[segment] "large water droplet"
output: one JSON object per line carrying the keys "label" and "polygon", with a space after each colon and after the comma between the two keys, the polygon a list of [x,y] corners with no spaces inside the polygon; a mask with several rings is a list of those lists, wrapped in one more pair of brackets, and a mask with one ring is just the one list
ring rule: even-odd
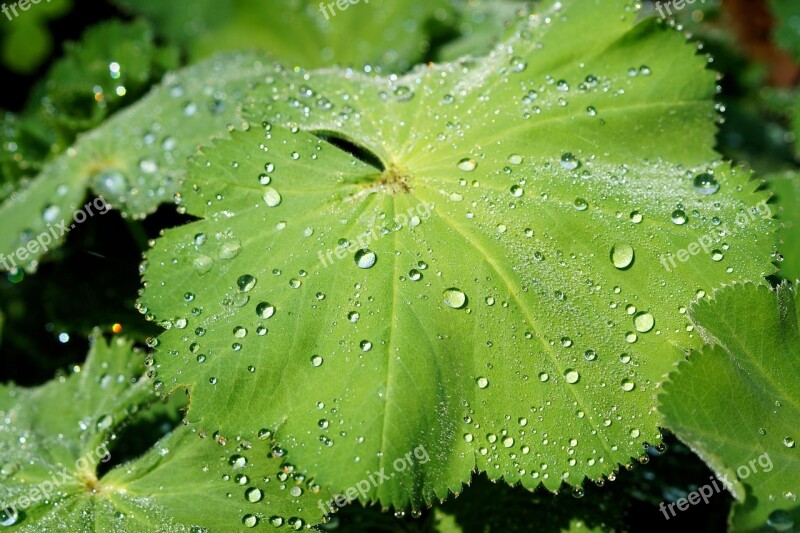
{"label": "large water droplet", "polygon": [[577,169],[580,165],[580,163],[573,153],[567,152],[562,154],[560,162],[562,167],[566,170],[573,170]]}
{"label": "large water droplet", "polygon": [[279,192],[275,189],[271,187],[266,187],[264,190],[263,197],[265,204],[269,207],[274,207],[278,206],[282,202],[282,198]]}
{"label": "large water droplet", "polygon": [[578,382],[580,378],[579,372],[573,369],[567,369],[564,375],[566,381],[570,384],[574,384]]}
{"label": "large water droplet", "polygon": [[263,319],[267,319],[273,316],[275,312],[275,307],[267,302],[260,302],[256,307],[256,315]]}
{"label": "large water droplet", "polygon": [[474,170],[477,166],[477,162],[473,159],[467,158],[463,158],[465,159],[460,160],[457,165],[459,169],[466,172],[470,172]]}
{"label": "large water droplet", "polygon": [[450,307],[454,309],[459,309],[465,306],[467,299],[466,294],[457,288],[447,288],[443,293],[444,302]]}
{"label": "large water droplet", "polygon": [[654,325],[654,319],[652,315],[648,312],[640,312],[635,315],[633,320],[636,330],[642,333],[646,333],[653,329]]}
{"label": "large water droplet", "polygon": [[241,276],[237,280],[237,285],[240,291],[245,292],[249,292],[256,285],[257,279],[251,275],[246,274]]}
{"label": "large water droplet", "polygon": [[716,193],[720,187],[716,179],[710,173],[701,173],[696,176],[693,181],[693,186],[696,192],[703,195],[708,195]]}
{"label": "large water droplet", "polygon": [[610,256],[611,260],[615,267],[622,270],[628,268],[633,263],[635,254],[632,246],[626,243],[617,243],[612,247]]}
{"label": "large water droplet", "polygon": [[368,269],[374,266],[377,260],[377,255],[369,249],[365,248],[357,251],[354,257],[355,262],[358,267],[364,269]]}

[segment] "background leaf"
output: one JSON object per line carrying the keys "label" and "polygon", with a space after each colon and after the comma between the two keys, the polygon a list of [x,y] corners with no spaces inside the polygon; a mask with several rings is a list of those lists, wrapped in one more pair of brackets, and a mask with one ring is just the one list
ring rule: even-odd
{"label": "background leaf", "polygon": [[734,530],[755,531],[770,526],[775,530],[787,531],[800,522],[797,494],[800,490],[800,459],[795,441],[800,417],[800,379],[800,334],[796,293],[787,285],[780,286],[774,292],[765,287],[740,286],[716,292],[713,302],[702,302],[692,309],[692,315],[713,347],[691,355],[664,384],[660,409],[668,426],[715,470],[719,479],[724,475],[733,484],[732,491],[739,502],[734,506],[731,523]]}
{"label": "background leaf", "polygon": [[249,462],[243,454],[262,455],[269,447],[269,438],[250,443],[240,440],[214,448],[184,425],[172,431],[142,456],[122,465],[119,459],[107,474],[104,463],[115,459],[117,434],[154,400],[151,383],[140,375],[144,358],[141,352],[131,350],[131,344],[117,337],[108,344],[101,339],[96,340],[85,364],[44,386],[28,390],[6,385],[0,388],[0,444],[2,485],[0,489],[0,520],[13,531],[38,531],[67,528],[77,532],[104,530],[127,531],[189,531],[195,524],[225,529],[238,522],[244,528],[271,521],[275,525],[290,524],[298,528],[322,515],[314,502],[314,485],[294,475],[292,467],[276,459]]}

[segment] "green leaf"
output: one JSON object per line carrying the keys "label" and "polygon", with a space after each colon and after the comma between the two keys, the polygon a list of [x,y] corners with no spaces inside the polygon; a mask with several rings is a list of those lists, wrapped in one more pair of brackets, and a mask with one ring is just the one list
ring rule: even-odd
{"label": "green leaf", "polygon": [[796,2],[792,0],[771,0],[772,9],[777,20],[777,24],[774,36],[776,43],[788,51],[800,62],[800,5]]}
{"label": "green leaf", "polygon": [[177,61],[164,66],[157,64],[161,57],[153,41],[153,29],[145,22],[123,23],[119,21],[110,21],[88,29],[79,43],[67,43],[65,57],[58,61],[50,71],[46,83],[46,112],[57,126],[71,133],[84,131],[95,126],[119,108],[138,99],[154,80],[160,79],[164,73],[164,67],[175,68]]}
{"label": "green leaf", "polygon": [[339,8],[336,1],[302,0],[263,1],[259,0],[230,0],[222,2],[211,0],[184,0],[167,4],[158,0],[117,0],[120,5],[131,12],[148,17],[160,31],[163,38],[186,49],[192,59],[202,58],[223,50],[258,49],[267,52],[286,64],[312,68],[337,64],[359,67],[369,64],[396,71],[405,70],[422,59],[429,47],[429,27],[434,21],[446,19],[452,11],[448,0],[417,1],[413,0],[352,0],[338,3],[344,10]]}
{"label": "green leaf", "polygon": [[796,171],[787,171],[767,176],[766,180],[770,188],[776,194],[776,203],[781,209],[779,217],[784,222],[779,234],[780,238],[778,249],[781,253],[782,260],[779,264],[781,277],[788,281],[800,280],[800,177]]}
{"label": "green leaf", "polygon": [[[240,124],[240,100],[244,91],[263,77],[267,69],[260,54],[241,53],[220,56],[167,76],[163,82],[140,101],[112,117],[97,128],[83,135],[72,148],[46,164],[41,173],[24,189],[0,206],[0,252],[12,259],[14,265],[34,269],[43,253],[42,249],[29,255],[16,253],[25,245],[53,228],[54,240],[46,249],[51,249],[64,239],[59,223],[71,226],[75,212],[81,210],[87,186],[126,215],[140,218],[156,209],[160,203],[172,200],[184,175],[186,159],[199,145],[224,132],[226,127]],[[0,267],[13,268],[10,261]]]}
{"label": "green leaf", "polygon": [[687,349],[701,346],[683,307],[712,289],[737,280],[758,280],[774,271],[768,256],[776,225],[761,207],[767,199],[747,173],[719,162],[714,152],[713,74],[677,33],[648,19],[639,25],[627,2],[559,2],[524,22],[512,38],[486,58],[420,68],[407,76],[385,78],[338,70],[275,72],[254,95],[249,128],[208,148],[191,164],[183,198],[187,213],[202,220],[166,232],[147,257],[142,311],[168,327],[155,360],[162,390],[191,387],[190,424],[226,435],[254,435],[261,427],[273,428],[288,457],[335,491],[342,491],[382,469],[395,476],[368,491],[366,499],[388,506],[419,508],[459,490],[475,470],[530,488],[543,484],[549,490],[602,477],[643,454],[643,443],[660,441],[655,395],[662,379]]}
{"label": "green leaf", "polygon": [[518,0],[483,0],[471,1],[466,0],[455,2],[457,21],[453,24],[457,31],[458,37],[444,44],[437,52],[437,60],[442,61],[452,61],[466,55],[481,55],[490,51],[491,47],[508,34],[515,24],[517,18],[529,12],[529,3]]}
{"label": "green leaf", "polygon": [[[11,531],[39,531],[64,528],[74,531],[188,531],[199,527],[227,530],[234,524],[264,523],[270,519],[300,525],[319,516],[312,484],[302,480],[278,458],[263,459],[271,446],[268,439],[250,443],[238,440],[223,447],[213,447],[184,425],[170,433],[139,458],[116,466],[103,475],[103,464],[114,459],[117,434],[141,408],[154,400],[150,380],[138,378],[142,371],[143,354],[131,349],[131,344],[117,337],[108,344],[100,338],[94,343],[86,364],[46,385],[31,389],[0,386],[0,478],[0,519],[3,525],[14,525]],[[252,462],[244,457],[252,453]]]}
{"label": "green leaf", "polygon": [[717,473],[720,486],[724,475],[731,484],[730,490],[738,501],[733,508],[731,523],[734,529],[744,531],[760,531],[768,524],[778,531],[792,530],[789,520],[800,524],[800,509],[796,500],[800,487],[800,459],[795,441],[800,417],[800,343],[799,314],[795,291],[785,284],[772,291],[766,287],[748,285],[716,291],[713,302],[702,302],[692,309],[691,315],[712,347],[691,355],[663,386],[660,409],[668,426],[682,440],[692,447]]}

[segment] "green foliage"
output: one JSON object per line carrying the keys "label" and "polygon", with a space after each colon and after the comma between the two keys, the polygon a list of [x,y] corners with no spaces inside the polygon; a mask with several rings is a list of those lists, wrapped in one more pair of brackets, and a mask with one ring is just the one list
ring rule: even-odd
{"label": "green foliage", "polygon": [[104,530],[127,531],[188,531],[197,524],[216,529],[229,529],[233,523],[248,524],[266,519],[301,525],[321,512],[297,512],[298,508],[314,509],[315,488],[292,475],[292,467],[275,458],[262,461],[261,469],[243,461],[241,451],[265,454],[269,448],[268,438],[253,442],[233,441],[225,447],[213,447],[184,425],[174,430],[141,456],[103,471],[104,464],[115,459],[117,433],[155,401],[150,381],[142,377],[144,354],[131,348],[131,343],[117,337],[109,343],[98,337],[85,364],[74,368],[71,374],[34,389],[0,387],[0,451],[1,455],[0,520],[13,531],[38,531],[65,528],[77,532]]}
{"label": "green foliage", "polygon": [[[107,120],[101,126],[82,136],[71,149],[45,164],[41,173],[13,198],[7,200],[0,208],[0,216],[8,221],[0,230],[0,250],[7,255],[62,221],[70,226],[74,212],[81,207],[88,186],[114,207],[133,217],[141,217],[155,210],[161,202],[173,200],[183,176],[185,161],[197,145],[225,132],[226,127],[241,124],[239,102],[246,89],[264,77],[267,67],[256,54],[240,53],[216,57],[169,76],[143,99]],[[42,254],[40,252],[18,262],[20,266],[35,269]]]}
{"label": "green foliage", "polygon": [[[644,16],[630,0],[468,0],[394,1],[240,0],[177,2],[113,0],[130,22],[112,20],[91,26],[31,89],[23,109],[0,115],[0,267],[11,271],[0,283],[0,367],[8,378],[35,385],[66,366],[42,386],[0,385],[0,522],[15,531],[222,531],[255,528],[444,532],[556,530],[637,530],[662,518],[661,505],[685,497],[713,473],[733,479],[731,498],[720,495],[698,512],[697,527],[717,530],[729,514],[732,530],[788,530],[798,523],[796,449],[798,316],[793,287],[765,283],[798,280],[797,161],[789,128],[797,91],[765,87],[764,67],[743,57],[717,1],[681,11],[667,23]],[[36,4],[4,31],[3,50],[13,69],[35,69],[49,45],[46,25],[68,1]],[[792,2],[774,1],[778,42],[791,51],[796,43]],[[713,57],[699,55],[685,34],[701,35]],[[119,212],[106,215],[93,196],[100,196]],[[94,206],[86,223],[72,216]],[[739,465],[760,469],[745,478]],[[757,462],[768,453],[775,469]]]}
{"label": "green foliage", "polygon": [[24,11],[17,6],[16,17],[8,5],[13,2],[6,2],[9,15],[0,14],[0,57],[3,64],[12,70],[23,73],[31,73],[43,62],[53,47],[53,41],[47,26],[49,20],[58,18],[70,10],[73,6],[72,0],[50,0],[36,4],[28,3],[29,9]]}
{"label": "green foliage", "polygon": [[[585,478],[600,479],[642,454],[642,443],[659,441],[654,394],[657,384],[687,348],[701,347],[681,306],[726,282],[760,278],[774,270],[767,260],[769,241],[752,241],[751,233],[773,234],[774,222],[754,209],[764,199],[746,173],[719,163],[713,153],[713,76],[677,35],[648,21],[635,25],[635,12],[600,2],[551,8],[552,24],[525,22],[503,48],[486,58],[420,69],[404,77],[385,79],[330,70],[295,73],[276,68],[248,111],[252,127],[216,142],[191,164],[182,205],[200,221],[168,231],[147,258],[143,310],[166,326],[157,356],[159,386],[168,391],[187,384],[192,392],[188,421],[230,435],[253,435],[263,427],[274,429],[289,457],[335,491],[347,488],[421,446],[438,461],[414,465],[369,492],[369,499],[388,506],[418,509],[460,489],[475,469],[524,487],[580,485]],[[670,268],[661,254],[690,247],[707,234],[715,249]],[[591,29],[596,37],[591,43],[577,38]]]}
{"label": "green foliage", "polygon": [[712,467],[721,481],[724,477],[732,484],[731,491],[738,500],[732,511],[731,522],[735,530],[756,531],[768,525],[781,532],[800,520],[800,509],[796,500],[800,487],[800,461],[796,444],[800,407],[798,403],[800,348],[799,310],[795,291],[786,284],[772,291],[767,288],[744,285],[715,292],[713,302],[702,302],[692,309],[692,317],[712,346],[690,356],[663,387],[660,408],[666,423]]}
{"label": "green foliage", "polygon": [[154,45],[152,27],[142,21],[129,24],[113,21],[91,28],[83,37],[80,43],[67,43],[65,56],[55,64],[46,81],[46,108],[56,127],[70,133],[70,141],[76,133],[93,128],[119,108],[138,99],[151,84],[162,77],[166,70],[177,67],[177,57],[174,50],[160,49]]}
{"label": "green foliage", "polygon": [[772,7],[777,20],[775,35],[776,42],[788,51],[796,58],[800,59],[800,5],[796,2],[792,0],[771,0]]}
{"label": "green foliage", "polygon": [[339,9],[335,1],[326,0],[324,9],[320,8],[320,0],[286,0],[282,2],[255,0],[183,0],[167,3],[160,0],[117,0],[120,5],[131,12],[149,18],[159,30],[162,37],[186,50],[190,57],[196,60],[224,50],[259,49],[281,59],[285,64],[313,68],[336,64],[359,67],[369,64],[395,71],[407,69],[424,58],[430,47],[432,30],[447,22],[453,15],[449,0],[370,0],[344,2],[345,10]]}
{"label": "green foliage", "polygon": [[779,235],[781,241],[778,245],[778,249],[781,253],[780,272],[782,278],[788,281],[794,281],[800,278],[800,177],[794,170],[768,176],[767,181],[771,190],[775,192],[777,205],[782,209],[779,217],[782,221],[782,227]]}

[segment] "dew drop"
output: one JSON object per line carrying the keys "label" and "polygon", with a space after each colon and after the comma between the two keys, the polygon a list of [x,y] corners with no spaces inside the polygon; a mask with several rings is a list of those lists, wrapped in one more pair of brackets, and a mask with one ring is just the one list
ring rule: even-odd
{"label": "dew drop", "polygon": [[563,169],[568,170],[573,170],[577,169],[580,165],[580,163],[574,155],[574,154],[570,152],[566,152],[561,156],[560,163]]}
{"label": "dew drop", "polygon": [[488,387],[489,383],[488,379],[484,377],[479,377],[475,380],[477,384],[480,389],[484,389]]}
{"label": "dew drop", "polygon": [[579,372],[573,369],[567,369],[564,375],[566,381],[570,384],[574,384],[578,382],[580,378]]}
{"label": "dew drop", "polygon": [[794,448],[796,444],[794,439],[789,436],[785,436],[787,437],[784,437],[783,442],[784,446],[788,448]]}
{"label": "dew drop", "polygon": [[466,172],[470,172],[474,170],[477,166],[477,162],[473,159],[469,158],[465,158],[458,161],[457,167],[461,170]]}
{"label": "dew drop", "polygon": [[672,222],[677,225],[684,225],[687,221],[687,217],[684,211],[680,209],[676,209],[676,210],[672,212],[671,217]]}
{"label": "dew drop", "polygon": [[710,195],[716,193],[720,187],[716,179],[709,173],[701,173],[694,178],[693,183],[694,190],[698,193],[704,195]]}
{"label": "dew drop", "polygon": [[365,248],[357,251],[354,257],[355,262],[358,267],[364,269],[368,269],[374,266],[377,260],[377,255],[369,249]]}
{"label": "dew drop", "polygon": [[626,243],[617,243],[612,247],[610,257],[612,262],[616,268],[622,270],[630,267],[634,260],[635,254],[633,247]]}
{"label": "dew drop", "polygon": [[647,312],[640,312],[635,315],[633,320],[635,328],[639,332],[644,333],[648,332],[653,329],[654,325],[654,319],[651,313]]}
{"label": "dew drop", "polygon": [[271,187],[266,187],[264,190],[263,197],[265,204],[269,207],[274,207],[278,206],[282,202],[282,198],[279,192],[275,189]]}
{"label": "dew drop", "polygon": [[454,309],[459,309],[465,306],[467,299],[466,294],[457,288],[447,288],[443,293],[443,297],[445,304]]}
{"label": "dew drop", "polygon": [[257,280],[254,276],[247,274],[240,276],[237,280],[237,286],[241,292],[249,292],[256,284]]}
{"label": "dew drop", "polygon": [[263,319],[267,319],[271,317],[275,314],[275,307],[267,302],[260,302],[256,307],[256,312],[257,316]]}

